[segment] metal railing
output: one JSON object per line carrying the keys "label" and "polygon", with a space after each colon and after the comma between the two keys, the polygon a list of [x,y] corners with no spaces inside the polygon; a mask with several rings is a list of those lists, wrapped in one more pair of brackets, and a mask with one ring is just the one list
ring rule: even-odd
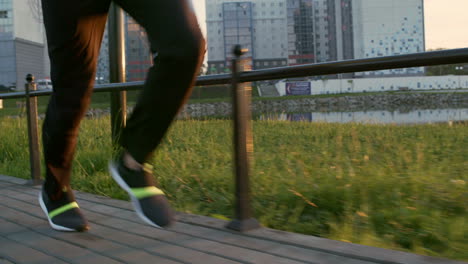
{"label": "metal railing", "polygon": [[[252,217],[250,203],[249,176],[249,162],[252,148],[251,129],[249,124],[250,118],[250,87],[241,84],[247,82],[333,74],[415,67],[463,63],[468,63],[468,48],[438,51],[401,55],[376,58],[361,59],[283,67],[249,71],[243,71],[239,69],[242,51],[239,45],[234,50],[234,57],[232,61],[232,73],[198,77],[195,86],[223,84],[231,84],[233,97],[234,145],[235,149],[236,201],[236,219],[228,224],[229,228],[240,231],[250,230],[259,226],[258,222]],[[39,96],[50,95],[52,91],[35,91],[35,85],[32,78],[28,75],[26,87],[26,92],[20,92],[0,94],[0,99],[26,98],[27,106],[29,143],[30,149],[31,173],[32,183],[40,183],[39,153],[37,119],[37,102],[35,97]],[[96,85],[93,92],[117,92],[131,90],[138,90],[142,88],[144,82],[128,82]],[[125,111],[120,107],[110,113],[114,115]]]}

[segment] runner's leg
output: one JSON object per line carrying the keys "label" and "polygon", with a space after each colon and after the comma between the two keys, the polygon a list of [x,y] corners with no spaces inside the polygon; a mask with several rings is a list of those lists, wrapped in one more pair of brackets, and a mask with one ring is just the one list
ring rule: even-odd
{"label": "runner's leg", "polygon": [[155,55],[154,64],[150,69],[142,92],[131,116],[123,133],[121,142],[123,146],[137,162],[142,163],[146,162],[153,151],[159,144],[179,110],[189,96],[205,52],[205,41],[199,27],[198,22],[191,4],[190,0],[134,0],[130,1],[120,0],[113,0],[118,4],[138,22],[147,32],[152,51]]}
{"label": "runner's leg", "polygon": [[43,145],[46,169],[46,179],[44,187],[51,199],[60,198],[62,187],[70,185],[70,173],[76,145],[79,124],[90,102],[94,80],[98,55],[107,17],[110,0],[42,0],[43,11],[51,65],[51,77],[53,85],[53,93],[50,98],[43,127]]}

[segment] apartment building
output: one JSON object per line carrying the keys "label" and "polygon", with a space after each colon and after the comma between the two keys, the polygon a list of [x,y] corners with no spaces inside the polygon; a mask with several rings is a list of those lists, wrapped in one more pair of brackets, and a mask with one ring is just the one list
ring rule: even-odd
{"label": "apartment building", "polygon": [[[290,65],[375,57],[424,51],[424,33],[423,0],[253,0],[249,1],[229,0],[206,0],[206,14],[208,49],[208,68],[210,73],[221,73],[229,70],[229,64],[233,45],[240,44],[249,50],[247,57],[251,59],[253,68],[258,69]],[[358,74],[358,76],[391,75],[416,75],[424,73],[422,67],[413,69],[393,70]]]}
{"label": "apartment building", "polygon": [[47,53],[45,49],[45,35],[43,27],[40,6],[36,1],[16,0],[0,0],[0,85],[4,87],[15,87],[19,90],[24,90],[25,78],[28,73],[34,74],[37,79],[48,77],[50,67],[48,61]]}

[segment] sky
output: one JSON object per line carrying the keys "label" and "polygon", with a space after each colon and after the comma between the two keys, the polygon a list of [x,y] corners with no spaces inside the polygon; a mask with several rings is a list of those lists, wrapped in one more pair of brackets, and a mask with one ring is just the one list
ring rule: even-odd
{"label": "sky", "polygon": [[467,28],[468,24],[468,17],[466,13],[468,9],[468,0],[424,0],[425,8],[425,19],[426,41],[426,49],[445,48],[463,48],[468,47],[468,32]]}
{"label": "sky", "polygon": [[[468,26],[468,15],[466,15],[468,8],[468,0],[424,0],[425,10],[425,28],[426,50],[440,48],[452,49],[455,48],[464,48],[468,47],[468,30],[466,29]],[[206,32],[205,13],[205,0],[192,0],[203,32]]]}

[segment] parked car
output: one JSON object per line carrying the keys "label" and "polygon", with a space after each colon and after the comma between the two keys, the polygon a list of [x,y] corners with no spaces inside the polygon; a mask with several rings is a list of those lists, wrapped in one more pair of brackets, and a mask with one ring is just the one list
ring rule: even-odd
{"label": "parked car", "polygon": [[52,90],[52,84],[51,80],[47,79],[40,79],[36,81],[37,86],[37,90]]}

